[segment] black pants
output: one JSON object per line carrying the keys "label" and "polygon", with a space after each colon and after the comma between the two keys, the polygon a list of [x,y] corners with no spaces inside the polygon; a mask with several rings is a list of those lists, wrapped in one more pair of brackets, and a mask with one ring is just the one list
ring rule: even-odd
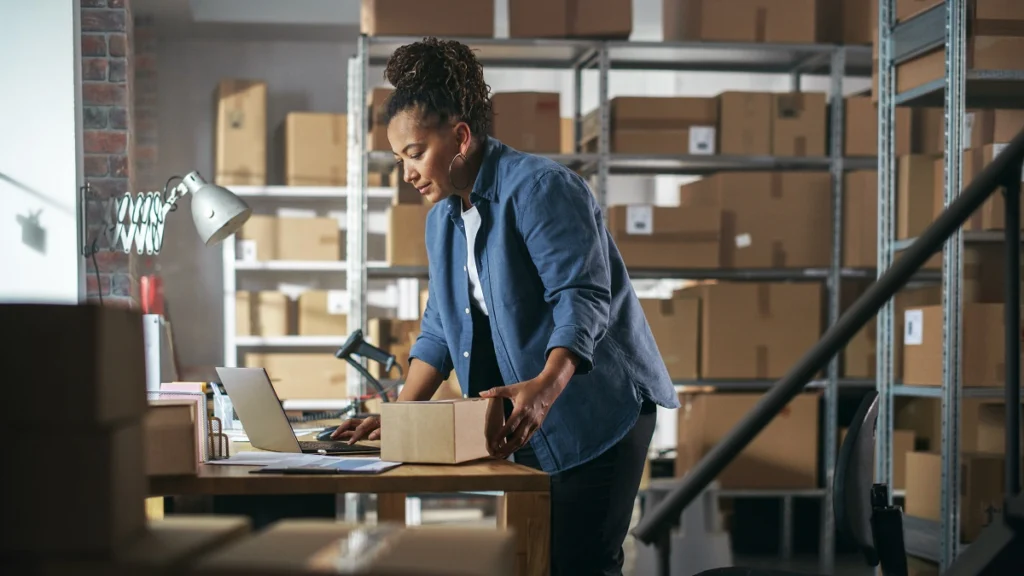
{"label": "black pants", "polygon": [[[649,445],[653,435],[656,418],[656,405],[645,400],[637,423],[623,439],[595,459],[551,476],[551,576],[590,576],[621,575],[624,560],[622,546],[628,531]],[[469,385],[470,396],[478,396],[480,391],[504,384],[497,365],[487,317],[473,308],[474,336]],[[514,461],[539,470],[540,466],[532,449],[528,445],[514,454]],[[506,416],[512,405],[506,400]]]}

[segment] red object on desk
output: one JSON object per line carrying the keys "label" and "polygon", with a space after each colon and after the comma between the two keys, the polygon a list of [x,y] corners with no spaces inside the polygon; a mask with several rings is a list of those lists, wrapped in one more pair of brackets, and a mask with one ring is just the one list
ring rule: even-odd
{"label": "red object on desk", "polygon": [[143,314],[155,314],[164,315],[164,299],[162,279],[157,275],[148,275],[140,277],[140,302]]}

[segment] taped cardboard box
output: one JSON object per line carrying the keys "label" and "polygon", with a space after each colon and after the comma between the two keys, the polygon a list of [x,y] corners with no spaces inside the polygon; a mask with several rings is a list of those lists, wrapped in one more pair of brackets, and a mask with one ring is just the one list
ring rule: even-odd
{"label": "taped cardboard box", "polygon": [[699,380],[699,338],[700,320],[699,316],[700,300],[696,297],[674,297],[669,299],[640,299],[641,305],[656,342],[660,354],[673,380]]}
{"label": "taped cardboard box", "polygon": [[559,153],[561,146],[560,94],[540,92],[506,92],[493,94],[491,100],[493,114],[492,133],[494,137],[510,147],[521,151],[535,153]]}
{"label": "taped cardboard box", "polygon": [[608,227],[616,246],[627,266],[633,268],[664,269],[699,268],[716,268],[719,264],[720,223],[718,207],[713,205],[685,205],[677,207],[661,207],[646,205],[610,206],[607,213]]}
{"label": "taped cardboard box", "polygon": [[388,234],[386,238],[386,258],[389,265],[396,266],[413,266],[426,267],[428,263],[425,241],[426,219],[431,207],[423,205],[393,205],[388,211]]}
{"label": "taped cardboard box", "polygon": [[198,563],[195,574],[209,576],[283,576],[324,574],[337,571],[339,566],[362,567],[353,573],[368,576],[417,576],[427,574],[470,576],[512,576],[516,571],[517,536],[510,531],[493,529],[436,527],[401,527],[385,524],[374,526],[351,525],[324,520],[287,520],[278,522],[251,537],[212,553]]}
{"label": "taped cardboard box", "polygon": [[795,268],[828,266],[831,256],[831,221],[821,216],[830,212],[830,179],[828,173],[796,172],[750,172],[746,173],[719,173],[680,188],[681,204],[692,209],[699,206],[716,208],[720,219],[719,265],[724,268]]}
{"label": "taped cardboard box", "polygon": [[[793,399],[723,471],[717,479],[723,489],[812,489],[818,487],[819,436],[818,430],[820,394],[804,393]],[[725,437],[740,420],[747,416],[762,398],[762,394],[722,393],[683,393],[679,395],[682,406],[678,412],[678,447],[676,465],[676,477],[682,477],[705,455]]]}
{"label": "taped cardboard box", "polygon": [[391,402],[380,404],[381,427],[388,432],[382,436],[381,449],[381,460],[394,462],[433,464],[456,464],[490,457],[488,446],[489,435],[496,434],[504,423],[504,415],[501,401],[479,398],[414,402]]}
{"label": "taped cardboard box", "polygon": [[261,186],[267,184],[267,85],[263,81],[239,79],[225,79],[218,84],[215,94],[216,105],[215,152],[215,183],[225,186],[239,185]]}
{"label": "taped cardboard box", "polygon": [[[615,153],[648,154],[704,155],[715,154],[717,148],[718,100],[714,98],[668,97],[617,97],[609,102],[611,135],[610,152]],[[596,150],[600,126],[597,109],[584,118],[583,129],[583,146],[588,151]]]}
{"label": "taped cardboard box", "polygon": [[338,114],[303,112],[292,112],[286,116],[284,127],[285,144],[284,151],[284,165],[285,184],[289,186],[345,186],[347,181],[347,115]]}
{"label": "taped cardboard box", "polygon": [[297,306],[298,316],[297,334],[305,336],[342,336],[348,334],[347,315],[349,309],[348,292],[343,290],[308,290],[299,295]]}
{"label": "taped cardboard box", "polygon": [[826,123],[826,95],[822,93],[801,92],[778,94],[773,95],[772,125],[772,155],[782,157],[825,157]]}
{"label": "taped cardboard box", "polygon": [[771,132],[773,94],[754,92],[724,92],[718,96],[720,111],[719,134],[719,154],[726,155],[767,156],[772,155],[772,130]]}
{"label": "taped cardboard box", "polygon": [[[4,347],[5,375],[13,385],[7,386],[0,414],[8,425],[39,425],[39,411],[28,408],[45,407],[46,418],[78,430],[100,428],[141,421],[146,411],[146,376],[142,317],[139,311],[115,307],[93,305],[21,304],[10,303],[0,306],[0,325],[13,336]],[[59,361],[54,361],[54,354],[59,354]],[[13,442],[17,444],[36,445],[32,443]]]}
{"label": "taped cardboard box", "polygon": [[843,268],[877,268],[877,222],[878,196],[877,192],[878,176],[876,171],[855,171],[844,174],[845,186],[843,197]]}
{"label": "taped cardboard box", "polygon": [[[989,197],[971,216],[963,226],[963,231],[980,231],[1003,230],[1005,226],[1005,200],[1000,192]],[[964,151],[962,162],[962,180],[965,186],[979,176],[984,169],[1005,148],[1006,144],[990,144],[978,149],[971,149]],[[945,194],[944,183],[945,167],[943,158],[937,158],[933,163],[934,185],[933,189],[934,199],[933,209],[935,218],[945,209]],[[1020,213],[1024,216],[1024,205]],[[1024,230],[1024,219],[1021,225]]]}
{"label": "taped cardboard box", "polygon": [[494,37],[495,29],[494,3],[475,0],[434,0],[426,2],[418,0],[362,0],[361,11],[361,33],[371,36],[425,36],[448,37]]}
{"label": "taped cardboard box", "polygon": [[628,39],[632,31],[632,1],[626,0],[509,0],[509,38],[573,38]]}
{"label": "taped cardboard box", "polygon": [[261,367],[265,369],[278,396],[281,400],[300,399],[326,399],[347,397],[346,381],[348,364],[338,359],[332,353],[271,353],[263,354],[247,353],[243,363],[247,367]]}
{"label": "taped cardboard box", "polygon": [[[904,490],[906,486],[906,454],[915,451],[915,434],[913,430],[906,430],[894,429],[892,433],[892,483],[889,489],[896,490]],[[838,436],[839,447],[841,446],[848,432],[848,428],[840,428]]]}
{"label": "taped cardboard box", "polygon": [[236,335],[245,336],[275,337],[289,335],[293,314],[291,300],[284,293],[269,291],[236,291],[235,297]]}
{"label": "taped cardboard box", "polygon": [[191,401],[167,400],[155,400],[150,402],[144,421],[146,475],[151,476],[164,476],[195,475],[198,470],[199,441],[196,403]]}
{"label": "taped cardboard box", "polygon": [[328,217],[297,218],[262,215],[252,215],[238,233],[237,258],[243,261],[268,261],[281,260],[304,261],[336,261],[340,259],[341,251],[341,236],[337,219]]}

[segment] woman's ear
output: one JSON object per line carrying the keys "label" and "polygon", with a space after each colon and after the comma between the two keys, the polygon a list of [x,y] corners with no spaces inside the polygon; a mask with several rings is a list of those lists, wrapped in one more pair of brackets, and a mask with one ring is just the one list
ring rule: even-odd
{"label": "woman's ear", "polygon": [[470,128],[466,122],[458,122],[455,127],[455,135],[459,151],[464,157],[468,154],[472,139],[472,133]]}

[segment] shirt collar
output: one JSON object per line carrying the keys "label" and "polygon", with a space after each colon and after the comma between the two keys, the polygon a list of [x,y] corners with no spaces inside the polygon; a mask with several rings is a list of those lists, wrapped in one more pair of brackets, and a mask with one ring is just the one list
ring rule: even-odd
{"label": "shirt collar", "polygon": [[[503,144],[495,138],[487,136],[482,144],[483,152],[483,159],[470,195],[471,202],[475,205],[481,199],[492,201],[497,200],[497,168]],[[453,219],[461,216],[462,212],[461,201],[458,196],[453,195],[447,199],[449,213]]]}

